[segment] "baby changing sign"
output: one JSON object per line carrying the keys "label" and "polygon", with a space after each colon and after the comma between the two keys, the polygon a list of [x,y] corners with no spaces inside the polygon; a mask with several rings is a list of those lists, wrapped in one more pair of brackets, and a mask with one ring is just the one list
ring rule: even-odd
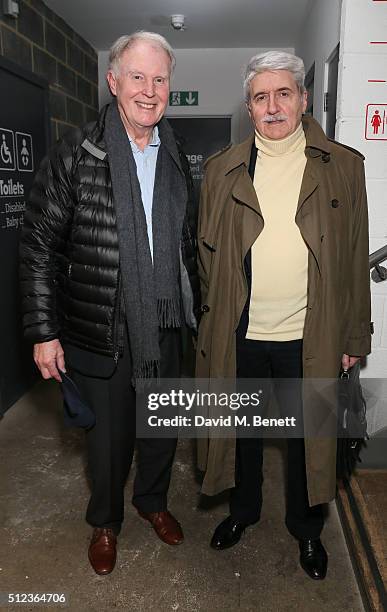
{"label": "baby changing sign", "polygon": [[387,104],[368,104],[366,108],[366,115],[365,138],[368,140],[387,140]]}

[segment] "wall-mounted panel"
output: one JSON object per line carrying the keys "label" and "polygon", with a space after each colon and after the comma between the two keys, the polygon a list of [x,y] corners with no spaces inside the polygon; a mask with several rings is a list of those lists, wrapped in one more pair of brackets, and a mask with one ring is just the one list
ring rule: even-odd
{"label": "wall-mounted panel", "polygon": [[22,336],[18,279],[18,246],[28,194],[32,184],[35,172],[48,149],[49,136],[48,87],[47,83],[0,57],[0,89],[2,93],[0,97],[0,285],[1,289],[0,310],[1,341],[0,346],[0,412],[3,412],[16,401],[29,386],[34,376],[31,348],[23,343]]}

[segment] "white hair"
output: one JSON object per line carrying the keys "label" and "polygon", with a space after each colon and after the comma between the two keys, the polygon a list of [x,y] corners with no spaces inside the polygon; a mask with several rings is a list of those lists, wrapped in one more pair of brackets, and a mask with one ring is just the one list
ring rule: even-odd
{"label": "white hair", "polygon": [[162,49],[166,52],[170,60],[170,73],[173,72],[176,62],[175,54],[171,46],[165,38],[157,33],[144,31],[137,31],[131,34],[119,37],[112,45],[109,52],[109,70],[116,76],[118,76],[120,68],[120,60],[125,50],[132,47],[138,42],[144,41]]}
{"label": "white hair", "polygon": [[284,70],[291,72],[293,76],[301,94],[305,91],[304,80],[305,82],[305,69],[303,60],[299,57],[293,54],[279,50],[274,50],[252,56],[246,68],[244,78],[243,85],[244,97],[247,104],[250,99],[250,81],[257,75],[267,71]]}

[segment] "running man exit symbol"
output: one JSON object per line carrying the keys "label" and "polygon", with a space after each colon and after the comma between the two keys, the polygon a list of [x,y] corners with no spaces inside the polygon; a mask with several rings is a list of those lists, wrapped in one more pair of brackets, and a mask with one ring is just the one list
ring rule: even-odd
{"label": "running man exit symbol", "polygon": [[198,106],[198,91],[171,91],[169,99],[169,106]]}
{"label": "running man exit symbol", "polygon": [[367,104],[366,117],[365,138],[368,140],[387,140],[387,104]]}

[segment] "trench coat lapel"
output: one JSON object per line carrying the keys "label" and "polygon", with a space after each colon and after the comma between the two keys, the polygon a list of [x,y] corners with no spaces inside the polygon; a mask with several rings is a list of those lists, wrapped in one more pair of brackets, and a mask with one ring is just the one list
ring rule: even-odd
{"label": "trench coat lapel", "polygon": [[254,187],[246,166],[244,164],[241,168],[240,176],[234,185],[232,195],[235,201],[245,208],[243,212],[243,229],[241,237],[241,244],[242,258],[244,259],[247,253],[258,237],[264,226],[264,222],[262,214]]}
{"label": "trench coat lapel", "polygon": [[240,175],[238,179],[235,183],[232,192],[233,197],[236,201],[249,207],[259,215],[262,217],[262,214],[254,186],[248,173],[247,167],[244,165],[239,168]]}
{"label": "trench coat lapel", "polygon": [[262,217],[262,214],[252,180],[249,175],[248,170],[250,160],[251,150],[254,140],[254,134],[251,137],[239,145],[236,146],[229,160],[225,170],[225,175],[231,175],[238,172],[237,179],[234,183],[232,193],[234,200],[249,207]]}
{"label": "trench coat lapel", "polygon": [[325,155],[329,158],[331,147],[329,142],[325,134],[319,125],[308,117],[303,117],[302,121],[306,139],[306,151],[307,161],[301,186],[295,220],[300,230],[301,234],[316,262],[320,276],[321,274],[321,237],[318,230],[320,225],[313,222],[314,217],[312,207],[318,207],[318,193],[322,178],[320,175],[321,169],[324,164],[321,158]]}
{"label": "trench coat lapel", "polygon": [[[263,219],[256,192],[248,172],[248,168],[253,140],[253,136],[246,141],[235,146],[224,170],[224,184],[230,187],[233,200],[240,205],[248,207],[254,214],[249,223],[244,223],[244,232],[242,237],[244,245],[242,249],[245,255],[256,239],[263,227]],[[220,206],[215,206],[211,208],[205,234],[202,238],[205,244],[212,250],[216,250],[216,238],[219,224],[227,204],[227,197],[219,198]]]}
{"label": "trench coat lapel", "polygon": [[306,165],[302,182],[300,192],[296,213],[296,217],[300,213],[301,209],[310,201],[310,197],[315,191],[319,187],[319,182],[314,169],[312,160],[309,158]]}
{"label": "trench coat lapel", "polygon": [[312,222],[313,216],[310,208],[317,205],[316,198],[311,197],[319,188],[319,182],[317,174],[314,168],[314,159],[308,158],[302,182],[295,219],[304,240],[311,252],[317,264],[318,269],[321,275],[320,248],[321,250],[321,238],[316,231],[316,224]]}

